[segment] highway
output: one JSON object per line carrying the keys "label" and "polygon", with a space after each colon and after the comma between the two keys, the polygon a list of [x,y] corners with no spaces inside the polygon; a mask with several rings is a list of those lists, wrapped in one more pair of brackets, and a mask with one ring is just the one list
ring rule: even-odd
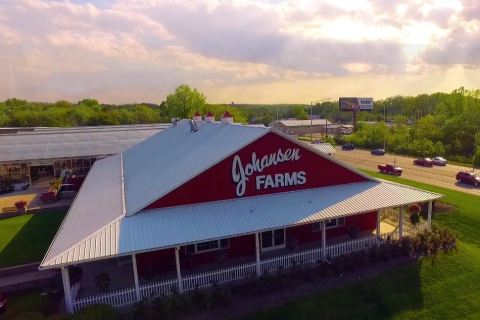
{"label": "highway", "polygon": [[471,171],[472,167],[465,167],[454,165],[426,167],[418,166],[413,164],[414,158],[389,154],[382,156],[371,155],[370,151],[360,150],[343,151],[338,147],[334,157],[357,168],[365,169],[373,171],[378,171],[377,165],[383,163],[395,163],[403,169],[402,177],[408,179],[439,186],[480,196],[480,188],[476,188],[471,185],[457,183],[455,177],[457,172],[462,171]]}

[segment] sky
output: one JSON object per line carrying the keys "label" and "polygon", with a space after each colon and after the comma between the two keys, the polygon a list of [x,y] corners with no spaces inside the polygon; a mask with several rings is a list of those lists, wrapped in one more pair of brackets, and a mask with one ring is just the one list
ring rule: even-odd
{"label": "sky", "polygon": [[78,100],[89,97],[107,103],[160,102],[184,82],[204,93],[209,103],[306,103],[326,99],[335,100],[342,96],[371,97],[381,99],[389,96],[451,91],[462,86],[468,89],[480,88],[480,0],[395,1],[391,0],[316,0],[229,0],[97,0],[44,1],[34,0],[0,0],[0,100],[14,97],[37,101]]}

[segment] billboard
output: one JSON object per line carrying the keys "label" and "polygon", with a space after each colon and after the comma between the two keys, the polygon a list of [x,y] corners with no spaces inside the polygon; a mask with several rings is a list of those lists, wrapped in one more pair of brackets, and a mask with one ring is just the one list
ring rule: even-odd
{"label": "billboard", "polygon": [[373,109],[373,98],[368,98],[346,97],[340,97],[339,100],[340,111],[372,111]]}

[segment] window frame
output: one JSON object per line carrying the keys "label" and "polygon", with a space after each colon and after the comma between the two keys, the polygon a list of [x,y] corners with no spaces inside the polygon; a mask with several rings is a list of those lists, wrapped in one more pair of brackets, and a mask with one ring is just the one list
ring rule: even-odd
{"label": "window frame", "polygon": [[[327,223],[327,221],[329,221],[336,220],[335,225],[331,226],[326,226],[326,229],[331,229],[345,226],[345,217],[339,217],[337,218],[329,219],[312,223],[312,232],[321,232],[322,229],[321,224],[322,222]],[[318,229],[314,226],[318,225]],[[341,223],[338,222],[341,221]]]}
{"label": "window frame", "polygon": [[[217,251],[227,249],[231,248],[230,247],[230,239],[228,238],[224,238],[220,239],[212,240],[208,241],[204,241],[188,245],[185,246],[185,253],[188,254],[201,254],[209,252]],[[214,248],[203,250],[199,250],[198,247],[199,244],[211,243],[212,242],[216,242],[217,246]],[[194,246],[194,250],[192,251],[187,248],[190,246]],[[222,247],[222,242],[226,240],[226,245]]]}
{"label": "window frame", "polygon": [[[260,232],[259,239],[260,237],[260,248],[262,252],[274,250],[284,248],[286,247],[286,228],[275,228],[277,229],[273,229]],[[263,245],[262,234],[268,232],[272,233],[271,234],[272,240],[272,246],[268,247],[265,248]],[[279,245],[276,245],[275,242],[275,237],[274,232],[277,230],[283,230],[283,244]]]}

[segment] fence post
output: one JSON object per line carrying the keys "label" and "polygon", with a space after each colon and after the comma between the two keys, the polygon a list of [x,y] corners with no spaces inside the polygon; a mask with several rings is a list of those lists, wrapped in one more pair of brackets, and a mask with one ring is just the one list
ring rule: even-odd
{"label": "fence post", "polygon": [[431,199],[429,202],[428,200],[428,230],[431,230],[432,218],[432,211],[433,203]]}
{"label": "fence post", "polygon": [[182,279],[180,265],[179,255],[180,247],[175,247],[175,256],[176,268],[178,285],[178,289],[179,293],[182,293],[183,291]]}
{"label": "fence post", "polygon": [[325,259],[326,257],[326,225],[325,221],[323,221],[321,222],[322,230],[322,258]]}
{"label": "fence post", "polygon": [[379,237],[380,237],[380,229],[381,219],[380,210],[377,210],[377,214],[376,219],[377,217],[376,224],[376,236]]}
{"label": "fence post", "polygon": [[398,227],[399,233],[399,239],[402,239],[403,237],[403,219],[404,207],[402,206],[399,211],[399,229]]}
{"label": "fence post", "polygon": [[136,296],[136,300],[139,301],[141,300],[140,290],[139,285],[139,281],[138,277],[137,266],[136,255],[134,254],[132,254],[132,261],[134,280]]}
{"label": "fence post", "polygon": [[256,272],[258,277],[261,276],[261,272],[260,255],[260,248],[259,233],[255,233],[255,241],[256,259]]}

